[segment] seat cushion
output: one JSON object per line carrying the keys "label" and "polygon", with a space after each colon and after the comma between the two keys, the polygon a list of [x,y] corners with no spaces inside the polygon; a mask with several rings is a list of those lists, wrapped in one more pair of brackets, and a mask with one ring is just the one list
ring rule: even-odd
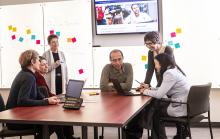
{"label": "seat cushion", "polygon": [[[187,121],[187,117],[161,117],[159,118],[163,121],[173,122],[177,122],[186,123]],[[204,119],[205,119],[207,118],[203,115],[197,115],[199,116],[190,117],[190,122],[199,122]]]}

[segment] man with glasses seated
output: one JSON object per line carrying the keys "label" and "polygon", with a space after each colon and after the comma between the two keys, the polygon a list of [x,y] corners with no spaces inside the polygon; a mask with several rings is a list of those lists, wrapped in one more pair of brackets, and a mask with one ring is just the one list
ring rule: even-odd
{"label": "man with glasses seated", "polygon": [[128,91],[131,89],[133,80],[133,72],[132,65],[129,63],[123,63],[123,59],[124,59],[122,51],[117,49],[115,49],[111,51],[109,55],[110,63],[111,64],[106,64],[102,71],[100,82],[100,88],[102,92],[111,91],[115,90],[111,81],[111,79],[117,79],[120,83],[121,86],[123,90]]}

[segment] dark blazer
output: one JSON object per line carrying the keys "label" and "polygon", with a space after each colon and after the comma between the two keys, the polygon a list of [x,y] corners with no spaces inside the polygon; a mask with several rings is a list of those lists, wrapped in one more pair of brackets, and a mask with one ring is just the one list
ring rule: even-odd
{"label": "dark blazer", "polygon": [[48,100],[44,100],[39,94],[37,90],[36,81],[36,80],[35,76],[33,72],[27,69],[22,69],[17,75],[14,80],[12,84],[8,99],[7,101],[6,108],[7,109],[13,108],[19,106],[33,106],[44,105],[48,105]]}
{"label": "dark blazer", "polygon": [[[149,50],[148,53],[148,68],[146,74],[144,83],[147,84],[149,84],[150,86],[151,80],[154,72],[155,70],[156,76],[157,82],[158,82],[157,86],[160,86],[159,77],[159,75],[157,73],[155,68],[154,57],[153,51]],[[165,53],[171,55],[173,57],[174,57],[172,48],[168,46],[166,46],[164,52]]]}

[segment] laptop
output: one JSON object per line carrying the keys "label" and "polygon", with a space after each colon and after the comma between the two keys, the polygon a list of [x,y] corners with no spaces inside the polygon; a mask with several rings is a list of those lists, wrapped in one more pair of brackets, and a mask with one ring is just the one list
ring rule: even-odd
{"label": "laptop", "polygon": [[61,94],[56,96],[60,99],[61,104],[62,103],[64,103],[67,96],[68,97],[80,98],[82,90],[84,85],[84,81],[82,80],[76,80],[70,79],[67,85],[66,92],[66,94]]}
{"label": "laptop", "polygon": [[114,87],[119,95],[130,96],[138,96],[142,95],[140,92],[132,90],[133,91],[127,91],[123,90],[121,86],[119,81],[116,79],[111,79],[112,82]]}

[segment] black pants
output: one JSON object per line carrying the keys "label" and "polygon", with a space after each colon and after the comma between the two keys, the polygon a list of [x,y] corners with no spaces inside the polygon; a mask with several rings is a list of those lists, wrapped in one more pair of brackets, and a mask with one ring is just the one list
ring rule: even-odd
{"label": "black pants", "polygon": [[[126,135],[126,139],[138,139],[142,137],[143,132],[143,128],[152,129],[152,139],[159,139],[159,135],[160,137],[160,139],[167,139],[165,131],[165,127],[163,122],[162,124],[159,120],[160,116],[168,116],[167,112],[167,108],[169,104],[170,103],[162,102],[159,100],[155,99],[147,106],[129,123],[125,129]],[[147,118],[149,119],[146,119]],[[151,128],[148,128],[149,127]]]}
{"label": "black pants", "polygon": [[56,95],[58,95],[62,93],[62,76],[56,76],[55,80],[56,90]]}
{"label": "black pants", "polygon": [[142,118],[141,119],[142,115],[142,112],[141,112],[131,120],[128,124],[124,130],[125,130],[126,138],[127,139],[138,139],[142,137],[143,132],[143,128],[140,123],[140,121]]}
{"label": "black pants", "polygon": [[153,106],[155,110],[153,116],[153,122],[152,135],[152,139],[167,139],[166,133],[165,131],[165,127],[164,123],[159,120],[161,116],[168,116],[167,111],[167,107],[168,109],[169,103],[167,102],[161,102],[160,100],[156,100],[156,99],[152,102],[153,104]]}

